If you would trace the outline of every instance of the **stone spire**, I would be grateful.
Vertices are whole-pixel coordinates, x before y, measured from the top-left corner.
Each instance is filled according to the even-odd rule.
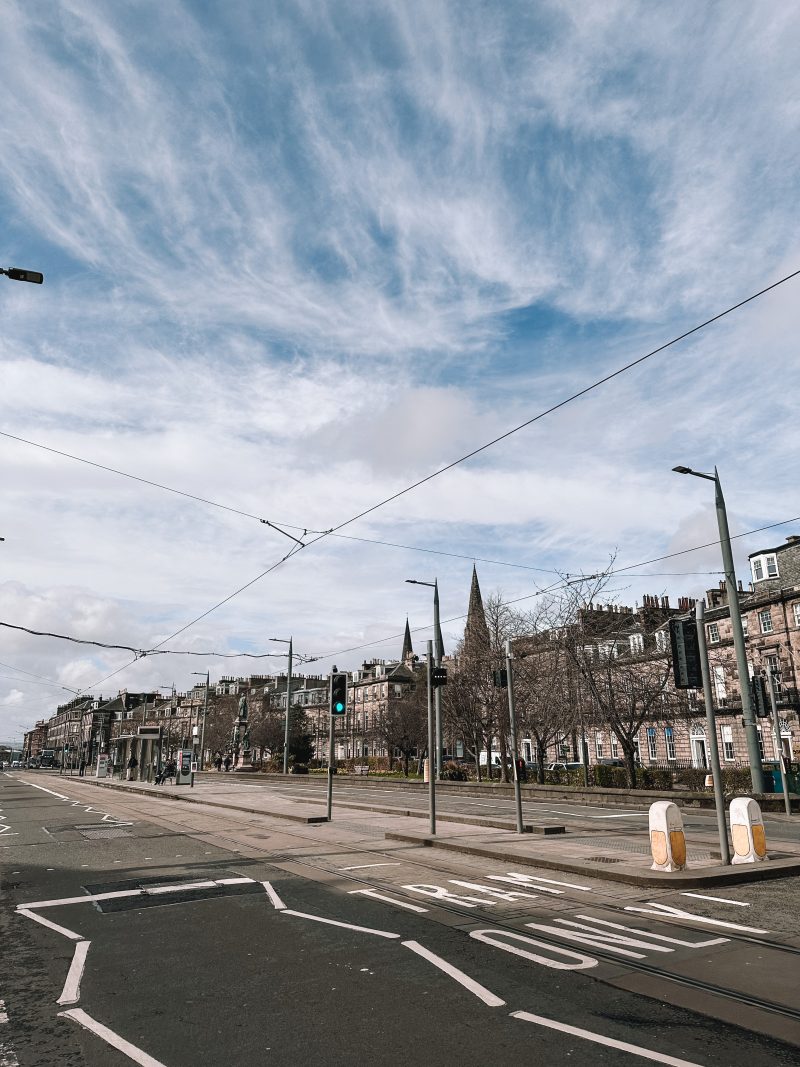
[[[490,643],[489,631],[486,622],[480,589],[475,564],[473,569],[467,618],[464,635],[464,655],[469,656],[485,655],[489,651]]]
[[[407,617],[400,662],[404,664],[411,659],[413,652],[409,622]]]

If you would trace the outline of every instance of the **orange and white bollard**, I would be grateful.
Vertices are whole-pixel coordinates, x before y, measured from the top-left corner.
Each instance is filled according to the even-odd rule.
[[[658,801],[651,805],[649,811],[649,825],[651,852],[653,860],[652,870],[672,872],[684,870],[687,865],[686,843],[680,810],[674,803],[667,801]]]
[[[730,825],[734,854],[731,860],[732,864],[754,863],[768,860],[764,823],[759,805],[752,798],[740,797],[731,801],[730,808]]]

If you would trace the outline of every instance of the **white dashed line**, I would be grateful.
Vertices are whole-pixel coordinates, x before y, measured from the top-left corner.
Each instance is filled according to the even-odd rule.
[[[300,912],[289,909],[281,910],[282,915],[299,917],[322,923],[355,931],[391,939],[399,939],[401,935],[394,933],[363,927],[345,922]]]
[[[130,1043],[102,1024],[93,1019],[84,1010],[77,1008],[73,1008],[59,1013],[59,1017],[69,1018],[93,1033],[110,1045],[120,1051],[142,1067],[166,1067],[162,1063]]]
[[[749,903],[734,900],[726,898],[720,898],[689,892],[683,892],[681,895],[698,899],[723,903],[743,907],[750,907]]]
[[[39,915],[22,907],[17,907],[17,913],[42,925],[72,940],[79,941],[83,939],[82,935],[78,934]]]
[[[702,1067],[696,1063],[652,1051],[639,1046],[609,1038],[599,1034],[523,1011],[510,1012],[511,1017],[526,1021],[596,1043],[630,1053],[639,1057],[675,1067]]]
[[[284,910],[286,906],[268,880],[261,883],[275,909],[280,910]]]
[[[402,941],[402,946],[411,950],[435,966],[471,992],[489,1007],[497,1007],[505,1005],[504,1001],[479,983],[440,957],[430,951],[416,941]]]
[[[379,863],[375,863],[339,868],[340,871],[347,871],[395,865],[400,865],[400,862],[383,862]]]
[[[78,1002],[80,995],[80,985],[85,965],[86,958],[91,942],[84,939],[76,944],[73,957],[62,993],[57,1002],[59,1005],[74,1004]]]

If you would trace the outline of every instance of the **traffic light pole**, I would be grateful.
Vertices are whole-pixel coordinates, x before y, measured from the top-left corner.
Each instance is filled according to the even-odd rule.
[[[516,724],[515,717],[512,664],[511,642],[508,638],[505,644],[509,717],[513,760],[515,801],[516,811],[517,832],[520,834],[524,833],[522,810],[520,781],[519,777]]]
[[[334,762],[334,717],[332,711],[329,714],[329,745],[328,764],[327,787],[327,818],[330,823],[332,817],[332,789]]]
[[[441,707],[441,690],[438,684],[433,691],[434,700],[436,747],[435,771],[437,780],[441,780],[442,772],[443,741]],[[441,667],[440,621],[438,587],[438,578],[434,583],[434,644],[435,652],[434,663],[436,667]]]
[[[434,756],[435,736],[432,692],[433,693],[432,681],[433,651],[434,641],[427,641],[427,693],[428,715],[428,770],[430,835],[436,835],[435,766]]]
[[[702,600],[697,600],[695,613],[706,716],[706,730],[709,742],[709,752],[711,764],[719,839],[722,865],[730,865],[730,855],[725,814],[725,810],[713,703],[704,622],[704,604]]]
[[[283,775],[288,774],[289,740],[290,736],[291,691],[292,679],[293,649],[292,638],[290,637],[289,642],[287,676],[287,703],[285,721],[285,739],[283,761]]]
[[[777,706],[777,699],[774,674],[770,669],[767,673],[773,725],[778,764],[780,771],[786,814],[791,816],[792,812],[790,803],[788,782],[785,768],[780,733],[780,723]]]

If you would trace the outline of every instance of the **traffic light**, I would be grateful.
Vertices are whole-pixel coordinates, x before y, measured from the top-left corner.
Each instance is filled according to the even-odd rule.
[[[332,715],[342,715],[346,712],[347,694],[347,674],[343,672],[339,672],[330,675],[330,707]]]
[[[507,669],[496,669],[492,671],[493,683],[496,688],[507,688],[508,682],[507,673]]]
[[[431,672],[431,684],[433,688],[443,686],[447,684],[447,668],[440,666],[433,666]]]
[[[755,714],[758,718],[767,718],[770,714],[770,706],[766,691],[766,681],[763,675],[755,675],[752,679],[752,688],[753,706]]]

